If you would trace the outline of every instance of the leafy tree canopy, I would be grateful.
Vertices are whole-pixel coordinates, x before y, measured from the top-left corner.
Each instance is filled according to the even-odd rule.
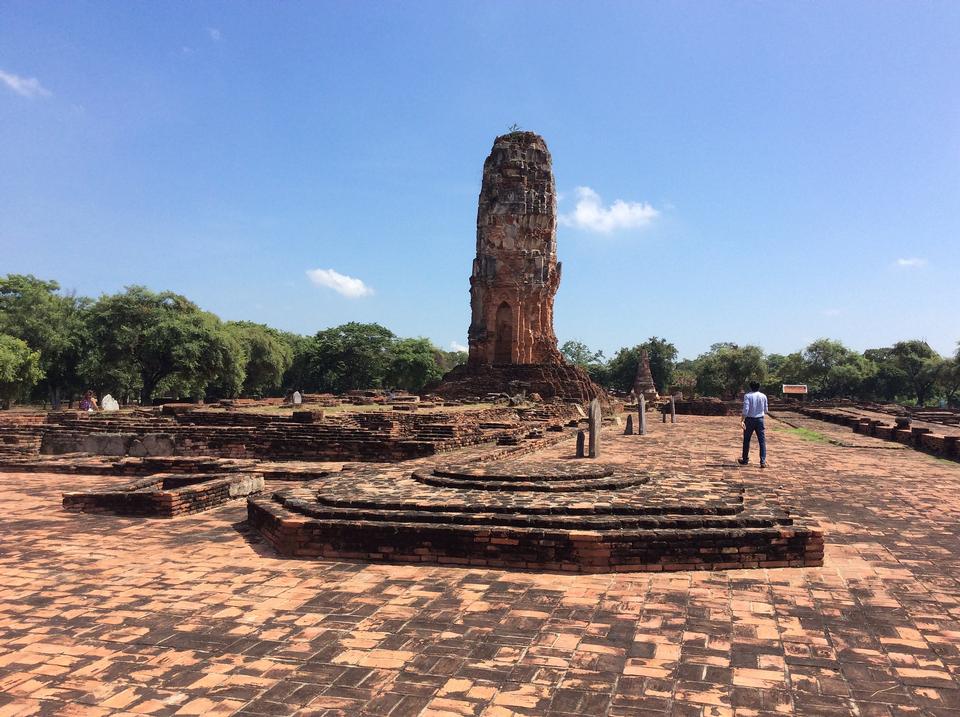
[[[239,342],[243,353],[245,377],[241,388],[243,395],[254,396],[264,396],[276,391],[280,388],[286,373],[292,366],[294,358],[294,348],[282,333],[265,325],[249,322],[228,322],[223,326],[227,332]]]
[[[408,338],[395,341],[390,349],[389,359],[385,377],[386,386],[413,392],[419,392],[428,384],[438,381],[444,374],[439,353],[427,338]]]
[[[90,300],[59,294],[58,282],[41,280],[31,275],[11,274],[0,278],[0,332],[24,340],[32,350],[39,352],[40,366],[44,374],[43,387],[55,407],[59,405],[61,397],[80,390],[81,382],[78,373],[79,362],[84,351],[84,314]]]
[[[6,407],[12,401],[27,395],[29,391],[44,375],[40,365],[40,353],[31,349],[27,342],[15,337],[5,334],[0,334],[0,399]]]
[[[313,337],[309,352],[309,363],[307,385],[310,389],[325,392],[342,393],[351,390],[383,386],[390,360],[390,352],[395,336],[391,331],[376,323],[370,324],[352,322],[319,332]]]
[[[91,349],[84,363],[85,372],[95,384],[120,386],[128,392],[139,388],[141,402],[148,403],[156,394],[162,381],[167,389],[174,386],[195,396],[203,396],[207,387],[233,363],[238,363],[236,353],[237,343],[230,342],[215,316],[203,311],[183,296],[170,292],[155,293],[142,286],[130,286],[122,293],[102,297],[89,309],[88,322]]]

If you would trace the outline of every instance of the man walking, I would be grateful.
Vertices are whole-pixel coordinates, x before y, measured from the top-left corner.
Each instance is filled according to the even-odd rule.
[[[737,462],[741,465],[747,465],[749,461],[749,454],[751,435],[756,432],[760,451],[760,468],[766,468],[766,450],[764,418],[768,408],[768,401],[766,395],[760,392],[760,384],[755,381],[750,383],[750,392],[744,395],[742,415],[743,440],[742,457]]]

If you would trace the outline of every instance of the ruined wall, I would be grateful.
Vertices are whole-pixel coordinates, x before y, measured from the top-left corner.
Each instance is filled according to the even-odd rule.
[[[471,323],[468,334],[470,367],[497,364],[563,364],[553,327],[553,302],[560,280],[561,268],[556,252],[556,198],[551,157],[543,138],[532,132],[515,132],[497,137],[484,165],[477,220],[477,251],[471,274]]]

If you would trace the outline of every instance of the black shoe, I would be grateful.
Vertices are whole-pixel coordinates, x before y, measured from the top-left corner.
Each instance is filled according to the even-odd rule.
[[[737,461],[738,464],[743,465],[747,465],[749,461],[741,458],[738,458]]]
[[[767,465],[765,461],[761,461],[760,466],[762,468],[766,468],[767,466]]]

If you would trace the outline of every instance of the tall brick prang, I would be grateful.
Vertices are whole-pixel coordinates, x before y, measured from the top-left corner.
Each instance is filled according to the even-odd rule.
[[[532,132],[515,132],[497,137],[484,165],[477,220],[477,247],[470,280],[472,317],[468,335],[470,365],[501,364],[563,364],[553,327],[553,305],[561,274],[561,266],[557,259],[556,224],[556,196],[551,157],[543,138]]]
[[[587,402],[597,397],[606,402],[606,394],[578,367],[567,364],[558,349],[553,326],[554,299],[561,279],[561,265],[557,258],[557,207],[551,156],[543,138],[532,132],[517,131],[497,137],[484,164],[477,218],[476,253],[470,278],[471,320],[468,332],[469,362],[449,372],[436,392],[447,397],[482,396],[489,393],[536,393],[545,398],[557,398]]]

